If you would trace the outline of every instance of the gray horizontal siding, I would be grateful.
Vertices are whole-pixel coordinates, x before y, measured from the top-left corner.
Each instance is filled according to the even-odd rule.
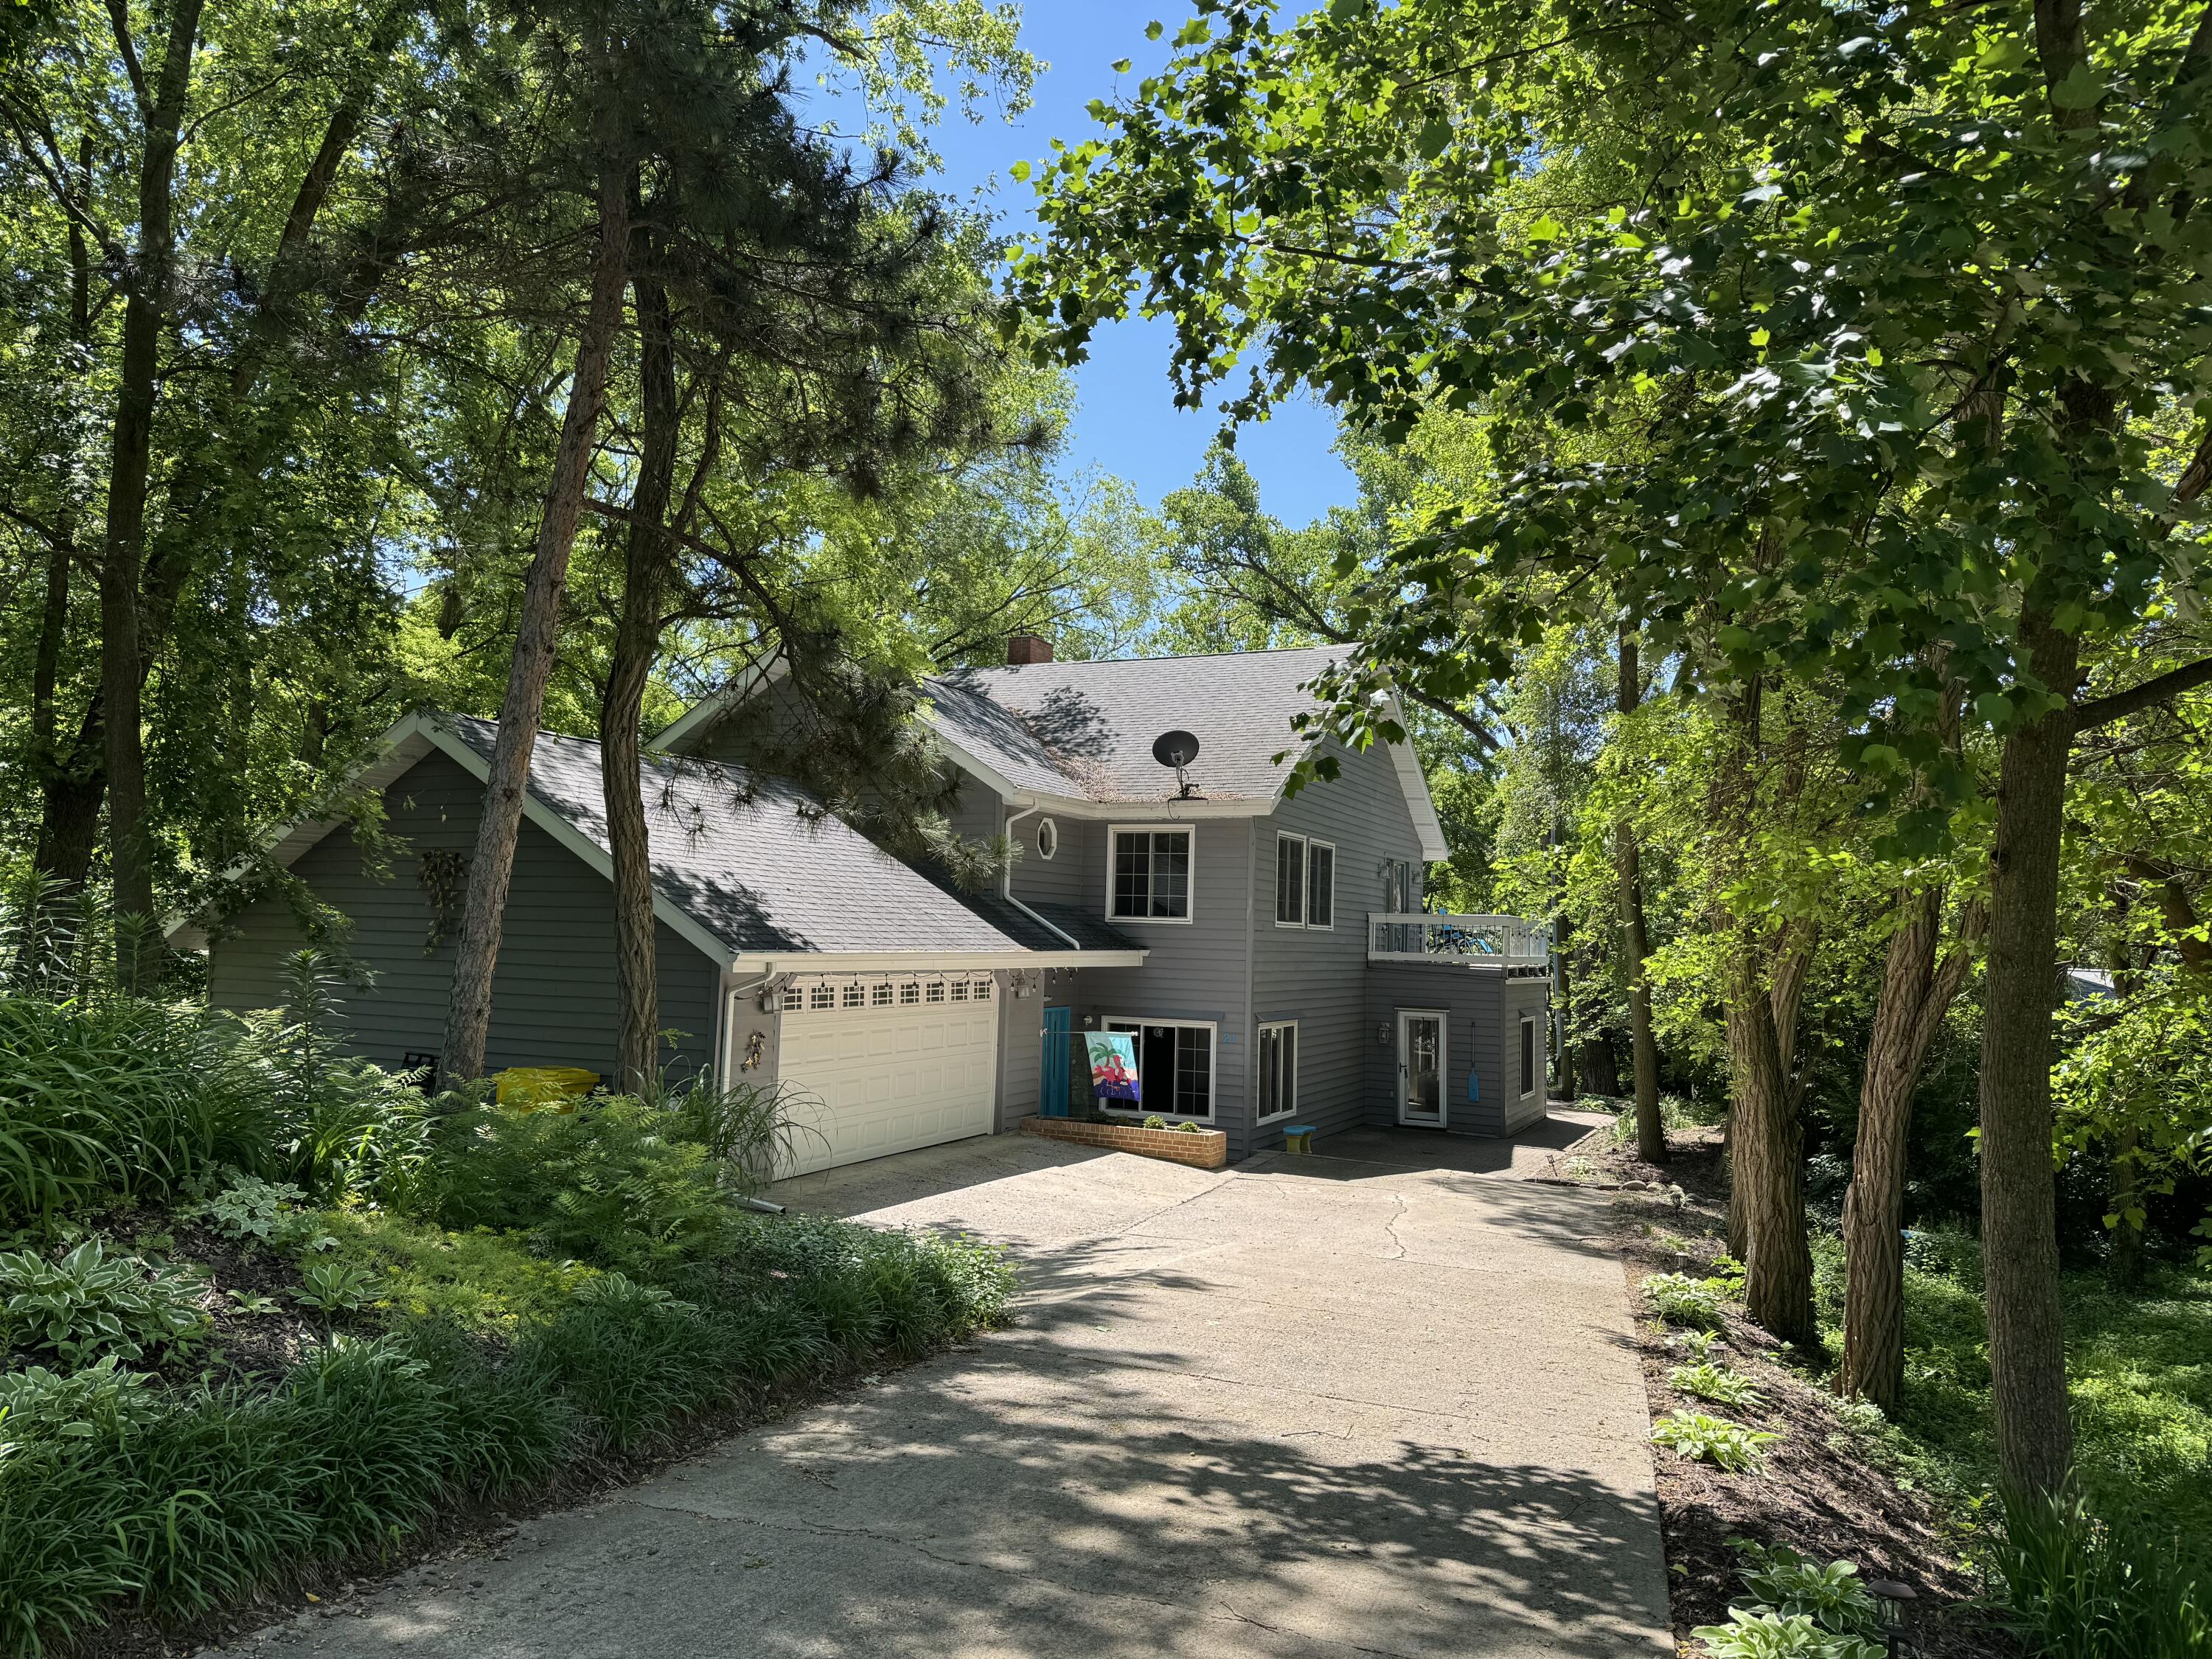
[[[449,757],[430,755],[385,792],[387,828],[406,843],[380,872],[346,829],[334,831],[296,861],[293,873],[352,924],[344,947],[374,977],[371,989],[346,993],[338,1009],[340,1030],[355,1052],[395,1068],[409,1052],[436,1053],[441,1047],[455,949],[453,936],[426,955],[431,908],[418,880],[419,854],[434,848],[472,854],[483,787]],[[496,974],[486,1066],[573,1065],[612,1077],[617,1051],[611,886],[604,878],[527,821],[520,828]],[[265,898],[247,908],[210,950],[210,995],[214,1006],[238,1011],[277,1006],[284,1000],[283,958],[302,943],[292,911],[278,898]],[[710,1065],[718,966],[663,925],[655,928],[661,1026],[682,1033],[663,1058],[672,1071],[687,1073]]]
[[[1508,979],[1501,969],[1446,964],[1379,963],[1368,975],[1366,1004],[1369,1031],[1364,1121],[1386,1125],[1398,1122],[1396,1017],[1401,1010],[1440,1010],[1446,1015],[1446,1128],[1453,1133],[1494,1136],[1515,1133],[1543,1116],[1546,1103],[1540,1072],[1534,1097],[1523,1103],[1518,1087],[1517,1020],[1524,1011],[1542,1018],[1547,998],[1547,982],[1540,978]],[[1466,1091],[1470,1069],[1478,1081],[1480,1099],[1469,1102]]]
[[[1253,1147],[1249,1110],[1250,1030],[1247,1011],[1251,820],[1212,820],[1172,826],[1193,830],[1192,921],[1183,924],[1117,921],[1115,925],[1151,953],[1142,969],[1084,969],[1073,1001],[1077,1027],[1112,1016],[1203,1021],[1215,1024],[1213,1126],[1228,1133],[1230,1158],[1243,1158]],[[1095,868],[1095,896],[1081,901],[1103,910],[1108,841],[1101,824],[1086,842],[1087,866]],[[1144,822],[1133,812],[1127,823]]]
[[[1420,863],[1419,842],[1393,761],[1382,748],[1352,752],[1334,744],[1340,776],[1310,784],[1259,823],[1255,878],[1254,1023],[1294,1018],[1298,1024],[1299,1054],[1297,1109],[1289,1121],[1334,1133],[1365,1116],[1370,1054],[1379,1047],[1360,989],[1363,981],[1388,969],[1367,963],[1366,915],[1383,908],[1382,864],[1389,858]],[[1334,843],[1335,849],[1334,926],[1328,930],[1279,927],[1275,923],[1279,833],[1296,833]],[[1279,1146],[1282,1124],[1257,1131],[1259,1146]]]

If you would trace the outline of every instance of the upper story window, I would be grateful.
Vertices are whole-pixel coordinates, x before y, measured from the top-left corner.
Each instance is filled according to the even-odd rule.
[[[1276,921],[1281,927],[1304,927],[1306,891],[1305,870],[1306,838],[1285,834],[1278,836]]]
[[[1328,929],[1333,927],[1334,868],[1334,844],[1284,832],[1279,835],[1276,873],[1276,922],[1279,927]]]
[[[1056,823],[1050,817],[1041,819],[1036,830],[1036,842],[1039,857],[1042,861],[1051,861],[1056,854],[1059,838]]]
[[[1112,919],[1188,921],[1191,917],[1190,885],[1193,856],[1193,832],[1187,829],[1164,830],[1115,828],[1110,833],[1111,857],[1108,915]]]

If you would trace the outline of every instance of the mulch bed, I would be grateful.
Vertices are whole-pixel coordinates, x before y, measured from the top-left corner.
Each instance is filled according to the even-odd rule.
[[[1977,1604],[1981,1582],[1959,1558],[1959,1539],[1936,1507],[1881,1464],[1872,1445],[1838,1419],[1831,1393],[1765,1332],[1730,1314],[1715,1357],[1753,1378],[1765,1404],[1723,1407],[1675,1391],[1666,1379],[1687,1355],[1667,1345],[1668,1328],[1650,1315],[1637,1288],[1648,1274],[1678,1272],[1702,1276],[1725,1247],[1725,1177],[1718,1130],[1670,1131],[1671,1161],[1657,1168],[1613,1146],[1608,1127],[1553,1156],[1540,1180],[1619,1191],[1617,1234],[1653,1419],[1680,1407],[1781,1435],[1767,1449],[1764,1475],[1729,1475],[1655,1446],[1674,1634],[1685,1654],[1700,1650],[1687,1640],[1693,1627],[1723,1622],[1730,1601],[1741,1593],[1733,1539],[1786,1547],[1820,1561],[1853,1560],[1866,1579],[1895,1579],[1918,1593],[1901,1652],[1929,1659],[2009,1659],[2021,1652]]]

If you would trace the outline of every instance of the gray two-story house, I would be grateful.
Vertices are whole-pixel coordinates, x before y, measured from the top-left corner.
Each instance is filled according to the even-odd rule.
[[[793,789],[746,766],[750,743],[785,691],[775,665],[747,675],[671,726],[644,764],[659,927],[659,980],[673,1069],[787,1087],[802,1122],[798,1164],[816,1169],[1011,1127],[1024,1115],[1087,1111],[1079,1034],[1105,1029],[1135,1037],[1143,1099],[1135,1112],[1224,1130],[1232,1159],[1279,1143],[1291,1124],[1328,1133],[1364,1121],[1496,1136],[1543,1115],[1548,936],[1512,918],[1441,915],[1422,908],[1422,871],[1446,852],[1421,769],[1407,745],[1335,751],[1340,775],[1284,793],[1303,739],[1292,725],[1334,648],[1100,662],[1056,662],[1043,640],[1018,635],[1006,665],[933,678],[923,717],[963,778],[955,829],[1012,845],[994,889],[975,892],[898,860]],[[376,976],[344,1009],[356,1047],[389,1065],[435,1065],[458,916],[456,884],[472,842],[493,728],[467,718],[419,717],[401,724],[365,778],[406,851],[384,859],[338,823],[295,827],[275,855],[355,925],[349,948]],[[489,1063],[613,1068],[612,919],[597,744],[546,734],[538,743],[495,988]],[[246,1008],[276,1000],[282,956],[298,943],[289,908],[268,898],[246,908],[211,947],[210,991],[218,1006]]]

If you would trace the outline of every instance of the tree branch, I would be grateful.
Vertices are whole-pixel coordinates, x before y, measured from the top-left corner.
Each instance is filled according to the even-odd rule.
[[[2075,734],[2136,713],[2212,682],[2212,656],[2166,672],[2127,690],[2076,705],[2071,714],[2071,729]]]

